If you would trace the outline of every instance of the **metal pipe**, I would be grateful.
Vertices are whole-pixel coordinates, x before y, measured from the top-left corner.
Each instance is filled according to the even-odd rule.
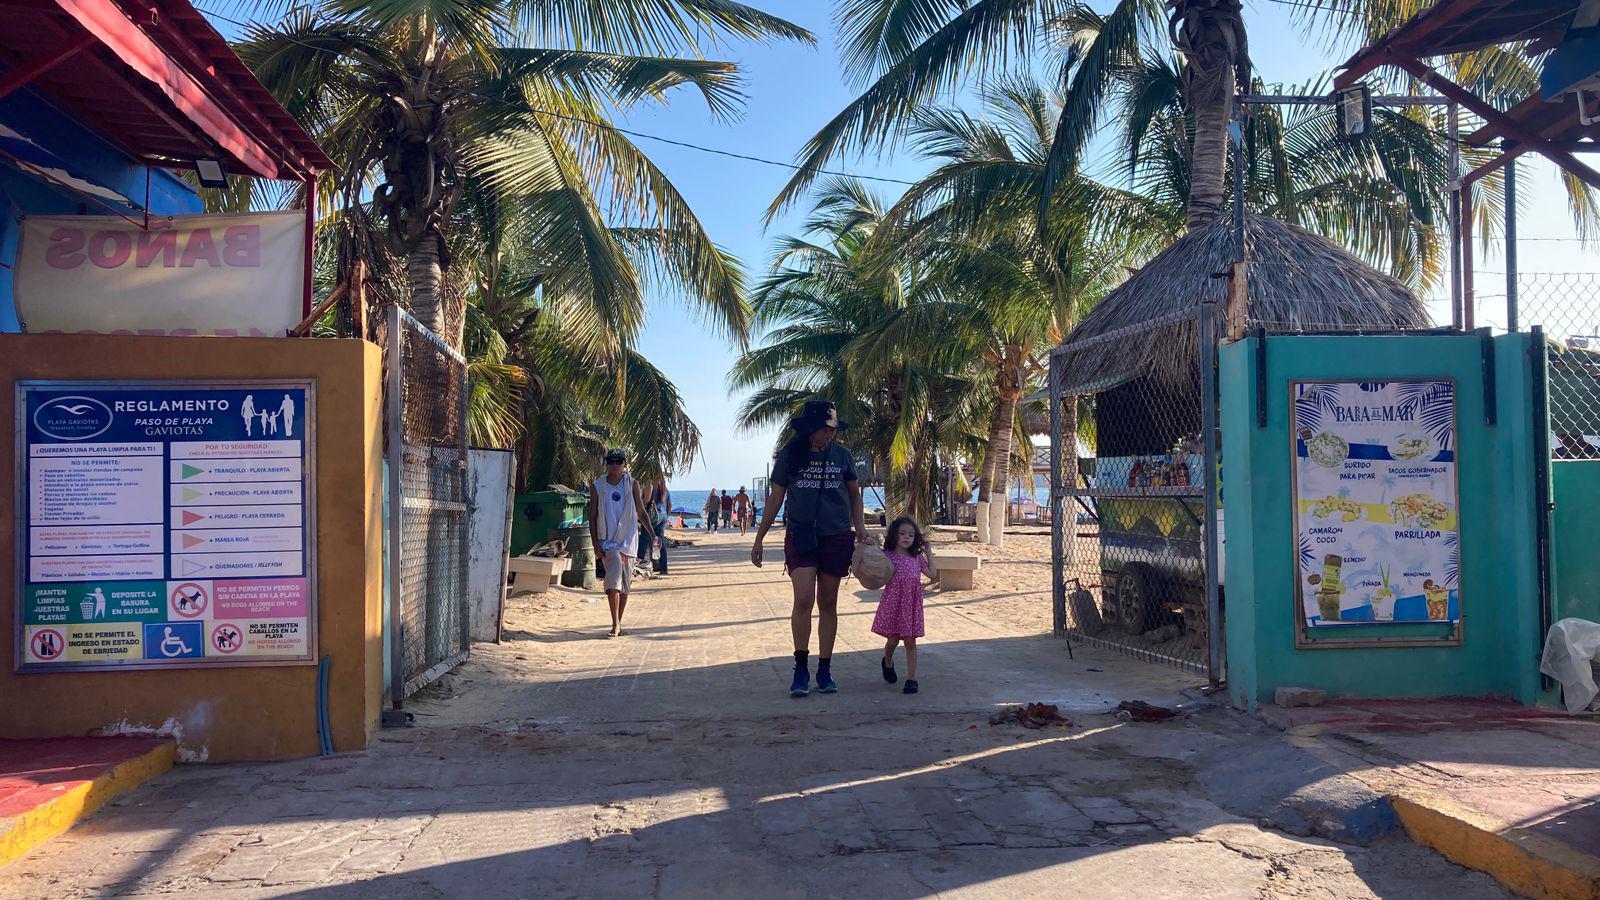
[[[1539,623],[1539,633],[1535,636],[1534,659],[1542,655],[1543,643],[1552,623],[1550,575],[1551,563],[1550,540],[1550,519],[1554,506],[1550,486],[1549,417],[1548,406],[1546,344],[1542,324],[1531,327],[1531,359],[1536,510],[1536,574]],[[1541,685],[1549,687],[1548,676],[1541,676]]]
[[[1246,259],[1244,220],[1245,212],[1244,189],[1244,141],[1243,137],[1244,121],[1244,105],[1236,103],[1233,112],[1232,130],[1233,170],[1233,201],[1234,261],[1242,263]]]
[[[1506,300],[1507,320],[1506,327],[1509,332],[1519,331],[1518,289],[1517,202],[1517,165],[1514,160],[1507,163],[1504,178],[1505,204],[1505,228]]]
[[[1447,142],[1448,162],[1451,180],[1451,194],[1448,206],[1451,274],[1450,278],[1452,327],[1460,329],[1462,325],[1461,311],[1462,303],[1460,205],[1460,120],[1459,105],[1452,103],[1447,108]]]
[[[1462,301],[1462,311],[1461,323],[1463,331],[1472,331],[1475,327],[1475,297],[1474,274],[1475,264],[1473,244],[1474,225],[1473,218],[1472,188],[1464,185],[1459,194],[1461,206]]]
[[[1238,102],[1254,105],[1337,105],[1337,95],[1260,95],[1246,94],[1237,96]],[[1394,95],[1375,95],[1371,98],[1373,106],[1402,107],[1432,106],[1447,105],[1450,101],[1446,97],[1434,95],[1420,96]]]
[[[1204,470],[1205,502],[1204,538],[1208,649],[1207,675],[1212,688],[1222,683],[1225,663],[1223,658],[1220,580],[1218,571],[1219,549],[1217,494],[1216,443],[1220,437],[1217,420],[1216,349],[1216,306],[1214,300],[1206,300],[1201,304],[1199,326],[1202,408],[1202,454]]]
[[[386,456],[389,463],[388,483],[389,487],[388,529],[390,577],[390,650],[391,670],[390,687],[393,709],[402,709],[405,687],[404,624],[402,599],[403,589],[401,561],[402,549],[400,537],[403,519],[402,474],[403,459],[402,430],[403,404],[401,310],[398,304],[391,304],[388,317],[385,362],[387,369],[388,395],[386,405],[388,419]]]
[[[303,273],[303,308],[302,317],[309,317],[313,306],[315,230],[315,210],[317,199],[315,171],[306,178],[306,201]]]
[[[1051,537],[1052,570],[1051,568],[1053,632],[1058,637],[1066,635],[1064,555],[1064,508],[1062,486],[1062,459],[1061,444],[1063,440],[1059,357],[1053,356],[1049,360],[1048,376],[1050,444],[1050,489],[1049,500],[1052,525]]]

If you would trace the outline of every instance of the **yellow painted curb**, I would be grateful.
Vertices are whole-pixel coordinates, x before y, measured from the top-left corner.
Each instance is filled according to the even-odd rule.
[[[1413,840],[1431,848],[1460,865],[1487,873],[1507,888],[1522,896],[1558,900],[1600,900],[1600,860],[1561,842],[1529,830],[1507,826],[1443,797],[1418,791],[1409,791],[1389,797],[1401,822]]]
[[[174,762],[175,744],[165,740],[147,753],[122,763],[93,779],[63,791],[48,802],[16,817],[0,821],[0,867],[13,862],[35,847],[63,833],[97,810],[113,797],[131,789],[171,768]]]

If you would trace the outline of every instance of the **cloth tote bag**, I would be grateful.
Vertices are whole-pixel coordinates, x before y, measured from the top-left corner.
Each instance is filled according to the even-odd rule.
[[[855,548],[852,566],[852,572],[863,587],[869,589],[882,589],[893,576],[894,568],[892,563],[879,547],[857,543]]]

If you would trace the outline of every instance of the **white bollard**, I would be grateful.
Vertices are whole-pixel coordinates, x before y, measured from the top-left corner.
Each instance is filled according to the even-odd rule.
[[[990,511],[989,544],[997,548],[1004,548],[1005,528],[1008,511],[1008,503],[1003,500],[999,502],[991,502]]]

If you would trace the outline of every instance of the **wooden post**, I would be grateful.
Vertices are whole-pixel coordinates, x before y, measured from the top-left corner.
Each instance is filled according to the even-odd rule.
[[[350,307],[350,313],[356,338],[363,340],[370,340],[370,334],[365,293],[365,261],[359,257],[352,262],[351,277],[351,289],[347,297]]]
[[[1243,339],[1248,328],[1248,309],[1246,263],[1235,262],[1230,265],[1228,280],[1227,321],[1227,338],[1231,341]]]

